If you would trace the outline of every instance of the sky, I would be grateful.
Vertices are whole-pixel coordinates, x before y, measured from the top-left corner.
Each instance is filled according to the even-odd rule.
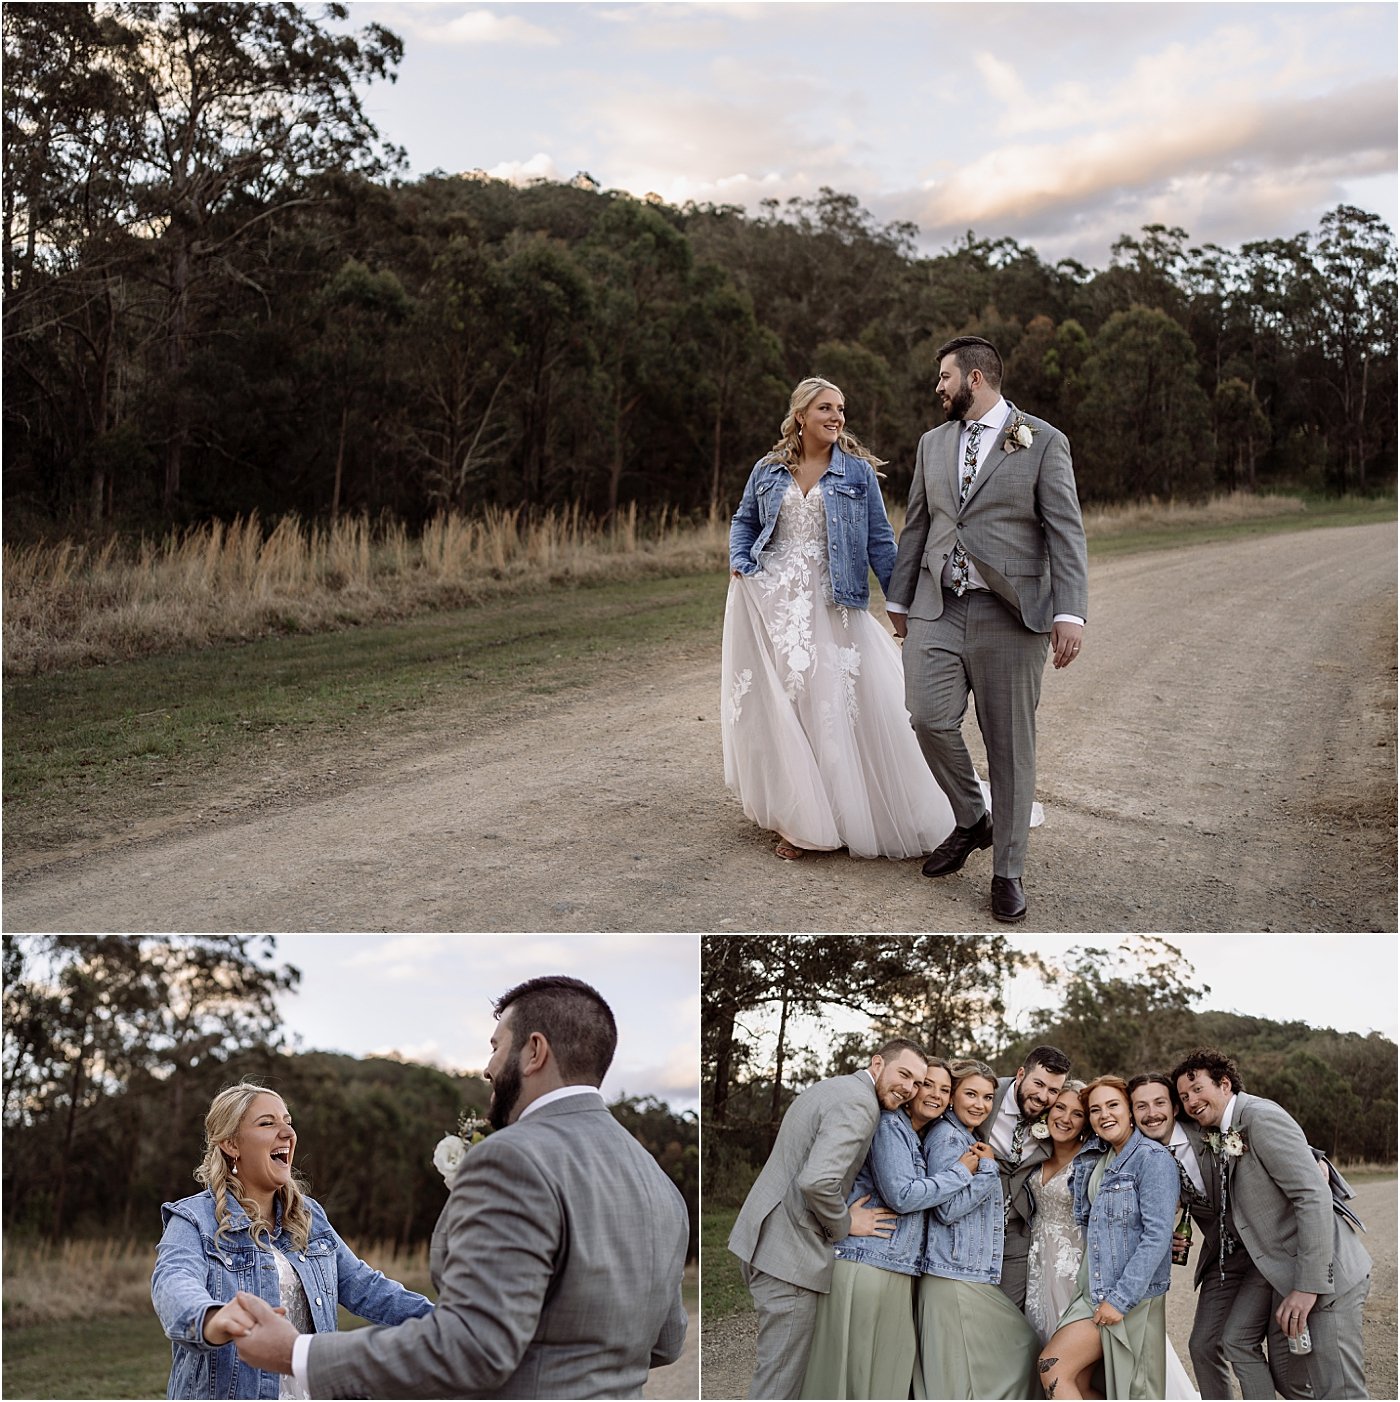
[[[1210,991],[1192,1005],[1198,1011],[1227,1011],[1365,1034],[1376,1030],[1393,1040],[1400,1040],[1400,1008],[1397,1004],[1397,941],[1393,935],[1179,935],[1164,937],[1192,964],[1194,985],[1208,985]],[[1052,966],[1063,966],[1070,950],[1091,947],[1132,950],[1136,936],[1029,935],[1012,937],[1015,944],[1039,954]],[[1023,973],[1015,976],[1006,989],[1007,1016],[1014,1029],[1027,1030],[1032,1009],[1055,1005],[1056,995],[1035,975]],[[817,1041],[868,1028],[868,1022],[853,1012],[832,1007],[820,1021]],[[751,1030],[763,1029],[756,1039],[759,1063],[772,1054],[776,1028],[757,1018],[745,1022]],[[810,1035],[818,1025],[805,1020],[799,1024],[799,1041]]]
[[[297,966],[303,976],[296,991],[278,999],[286,1033],[300,1038],[297,1051],[336,1051],[359,1057],[390,1054],[453,1071],[481,1071],[489,1058],[493,1000],[517,983],[542,974],[568,974],[593,984],[610,1004],[619,1027],[619,1049],[601,1090],[610,1101],[622,1096],[657,1096],[677,1112],[698,1109],[698,940],[695,936],[565,935],[277,935],[276,963]]]
[[[981,238],[1014,237],[1049,263],[1070,256],[1093,268],[1107,266],[1113,241],[1152,222],[1185,228],[1192,242],[1226,246],[1315,230],[1321,215],[1341,202],[1359,205],[1395,228],[1397,209],[1397,8],[1393,3],[1097,4],[761,3],[379,3],[351,0],[349,27],[384,24],[406,42],[396,84],[374,83],[364,94],[367,113],[385,139],[407,149],[410,173],[483,171],[499,178],[568,180],[585,170],[605,188],[756,209],[760,200],[813,196],[823,185],[857,197],[879,222],[913,221],[923,252],[936,253],[972,230]]]

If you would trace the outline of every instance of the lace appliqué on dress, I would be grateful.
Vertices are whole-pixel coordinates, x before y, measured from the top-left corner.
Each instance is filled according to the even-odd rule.
[[[737,723],[741,715],[743,698],[752,686],[752,670],[744,667],[735,678],[727,702],[727,721],[732,725]]]

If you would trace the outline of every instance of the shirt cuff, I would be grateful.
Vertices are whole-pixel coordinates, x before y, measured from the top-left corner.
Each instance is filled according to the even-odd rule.
[[[892,602],[887,600],[885,606],[887,613],[908,614],[909,610],[908,606]]]
[[[314,1335],[309,1333],[300,1333],[293,1342],[292,1363],[293,1376],[303,1395],[310,1397],[308,1378],[308,1360],[309,1348]]]
[[[1053,622],[1057,623],[1062,621],[1074,623],[1082,627],[1085,626],[1085,618],[1076,615],[1065,613],[1056,613],[1053,618]]]

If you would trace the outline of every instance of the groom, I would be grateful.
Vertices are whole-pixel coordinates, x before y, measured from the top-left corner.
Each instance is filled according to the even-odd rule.
[[[922,868],[931,877],[957,872],[974,850],[993,846],[992,914],[1004,923],[1024,920],[1027,908],[1022,882],[1035,784],[1035,716],[1047,650],[1060,669],[1079,655],[1087,612],[1087,553],[1068,442],[1052,425],[1023,413],[1001,396],[1003,361],[993,345],[979,336],[962,336],[940,347],[937,393],[949,420],[920,439],[905,523],[887,596],[887,610],[897,637],[909,639],[904,654],[907,708],[925,760],[951,803],[957,826]],[[969,695],[975,695],[977,719],[987,750],[992,800],[990,815],[961,730]]]
[[[397,1326],[303,1336],[258,1297],[240,1291],[236,1298],[250,1316],[250,1331],[237,1341],[240,1358],[256,1367],[294,1375],[311,1397],[641,1398],[649,1367],[671,1362],[680,1355],[687,1325],[680,1290],[688,1237],[687,1209],[677,1189],[646,1150],[613,1118],[597,1089],[617,1047],[616,1026],[608,1003],[585,982],[562,976],[531,979],[501,996],[486,1076],[493,1086],[488,1116],[497,1132],[469,1149],[433,1235],[429,1265],[439,1300],[433,1313]]]

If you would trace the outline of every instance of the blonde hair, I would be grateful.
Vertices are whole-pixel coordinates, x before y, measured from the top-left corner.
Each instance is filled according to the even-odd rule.
[[[209,1189],[214,1198],[217,1222],[216,1243],[231,1229],[228,1199],[230,1193],[248,1214],[255,1242],[264,1237],[271,1246],[273,1224],[261,1217],[257,1202],[245,1193],[243,1183],[230,1170],[231,1160],[221,1147],[223,1142],[236,1137],[251,1104],[259,1094],[276,1094],[266,1087],[249,1080],[222,1089],[214,1098],[204,1119],[205,1151],[203,1160],[194,1172],[194,1178]],[[311,1217],[300,1182],[294,1178],[274,1195],[281,1198],[283,1226],[300,1250],[308,1245]]]
[[[778,462],[791,469],[801,462],[803,455],[798,416],[806,411],[823,389],[844,394],[836,384],[820,377],[812,376],[801,380],[791,393],[788,413],[782,422],[779,439],[768,452],[764,460]],[[886,465],[886,460],[879,459],[843,428],[837,443],[841,451],[866,462],[875,468]]]

